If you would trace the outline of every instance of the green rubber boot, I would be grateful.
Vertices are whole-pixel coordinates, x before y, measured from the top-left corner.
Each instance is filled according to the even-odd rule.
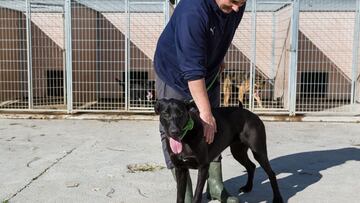
[[[209,168],[209,177],[207,181],[207,189],[208,199],[213,200],[217,200],[223,203],[239,203],[239,202],[238,198],[229,195],[229,194],[224,187],[223,183],[222,174],[221,162],[211,162]]]
[[[183,203],[192,203],[193,195],[192,184],[190,176],[190,173],[187,178],[187,183],[185,197],[185,202]],[[171,169],[171,171],[176,182],[176,180],[175,169]]]

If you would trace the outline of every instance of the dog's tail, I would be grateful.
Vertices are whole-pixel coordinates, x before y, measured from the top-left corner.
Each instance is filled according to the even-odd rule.
[[[243,105],[241,101],[238,101],[239,107],[239,108],[243,109]]]

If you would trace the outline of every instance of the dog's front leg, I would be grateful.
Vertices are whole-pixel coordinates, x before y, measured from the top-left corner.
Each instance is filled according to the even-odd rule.
[[[177,185],[177,203],[184,203],[186,188],[187,178],[187,174],[189,173],[188,169],[182,168],[177,168],[179,167],[175,168],[175,172]]]
[[[199,167],[198,172],[198,178],[195,193],[193,201],[193,203],[201,203],[202,197],[202,193],[204,186],[205,183],[208,177],[209,164],[206,164],[206,165]]]

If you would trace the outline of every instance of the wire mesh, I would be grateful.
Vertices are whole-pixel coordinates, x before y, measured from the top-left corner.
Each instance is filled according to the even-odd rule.
[[[0,4],[0,109],[24,109],[28,108],[27,73],[27,61],[26,28],[26,16],[21,11],[4,7]]]
[[[153,57],[156,43],[166,21],[165,0],[71,0],[71,36],[65,36],[64,7],[64,0],[29,0],[31,22],[27,20],[26,0],[1,0],[0,5],[0,110],[64,110],[71,108],[66,102],[69,96],[74,111],[151,111],[154,98],[154,88]],[[293,49],[291,42],[295,35],[292,31],[293,0],[257,0],[256,9],[256,31],[252,25],[252,0],[248,0],[245,13],[225,58],[226,68],[221,78],[221,97],[223,106],[237,106],[240,100],[246,107],[259,112],[271,113],[278,112],[287,112],[295,107],[296,113],[320,112],[327,114],[334,112],[354,113],[354,105],[360,104],[360,50],[356,60],[355,43],[359,43],[356,20],[359,10],[359,0],[349,0],[345,1],[327,0],[318,1],[308,0],[300,1],[300,12],[298,38],[298,50]],[[65,64],[65,53],[72,52],[72,92],[67,95],[67,84]],[[299,52],[297,66],[291,64],[290,56],[295,51]],[[296,98],[289,98],[290,88],[295,82],[296,78]],[[254,54],[256,63],[251,85],[250,75],[251,64]],[[72,39],[72,50],[65,50],[65,39]],[[256,39],[256,47],[253,46],[252,39]],[[28,55],[32,56],[30,61],[26,60]],[[298,71],[291,75],[295,67]],[[27,31],[27,22],[31,25]],[[26,39],[31,35],[30,42]]]
[[[129,33],[130,45],[129,68],[129,105],[130,109],[144,109],[153,110],[153,102],[155,98],[155,77],[153,69],[153,57],[157,41],[165,25],[165,19],[164,6],[163,2],[148,2],[146,8],[142,6],[145,3],[130,2],[130,22]]]
[[[73,62],[73,109],[78,111],[95,110],[125,110],[125,87],[123,78],[125,69],[125,29],[122,29],[126,24],[124,5],[124,1],[72,1],[72,42],[73,54],[72,58]]]
[[[288,90],[287,83],[289,63],[289,39],[291,35],[290,29],[291,7],[291,3],[278,3],[266,4],[258,3],[259,7],[256,13],[256,33],[252,28],[252,23],[251,2],[247,2],[247,8],[245,13],[226,56],[225,60],[226,64],[226,68],[222,78],[222,98],[223,106],[237,106],[239,100],[246,108],[250,108],[249,103],[249,99],[254,99],[254,104],[255,110],[263,110],[274,111],[287,108],[287,100]],[[253,89],[251,89],[250,70],[252,55],[252,35],[256,35],[256,60]],[[250,91],[252,91],[253,98],[250,98]]]
[[[26,17],[22,12],[4,7],[3,8],[0,3],[0,109],[23,109],[28,108],[27,80],[26,37]]]
[[[221,80],[221,96],[222,106],[238,106],[239,100],[247,108],[249,104],[248,97],[244,97],[245,93],[248,96],[249,86],[248,80],[246,83],[246,77],[249,75],[250,71],[251,45],[251,12],[245,12],[244,14],[238,30],[236,32],[234,37],[233,42],[230,46],[224,60],[225,64],[225,69],[222,75]]]
[[[301,9],[307,5],[312,4],[312,1],[303,1],[301,7],[299,27],[299,51],[298,60],[296,110],[298,112],[338,112],[345,111],[351,102],[352,55],[353,49],[353,39],[355,14],[354,10],[335,10],[338,1],[327,1],[325,8],[333,8],[333,10],[324,10],[312,11]],[[351,2],[356,4],[356,1]]]
[[[31,74],[33,92],[32,97],[33,102],[32,102],[35,109],[66,109],[65,94],[65,77],[64,55],[65,51],[64,44],[64,14],[63,1],[59,4],[55,4],[52,2],[45,1],[41,2],[30,2],[31,35],[31,57],[32,76]]]
[[[257,12],[256,47],[256,69],[254,81],[253,98],[255,102],[253,107],[258,110],[269,110],[273,111],[280,110],[284,110],[289,108],[288,99],[289,90],[288,83],[289,78],[290,56],[289,49],[290,51],[291,22],[292,6],[291,2],[284,4],[274,4],[279,7],[270,12]]]
[[[72,18],[73,46],[73,73],[74,77],[73,86],[74,109],[79,111],[84,110],[126,110],[128,104],[130,108],[151,109],[154,98],[154,77],[152,63],[156,42],[164,25],[163,2],[138,2],[130,1],[128,9],[125,0],[119,1],[110,0],[108,1],[89,1],[77,1],[72,4],[73,14]],[[129,43],[129,48],[127,48],[126,43]]]

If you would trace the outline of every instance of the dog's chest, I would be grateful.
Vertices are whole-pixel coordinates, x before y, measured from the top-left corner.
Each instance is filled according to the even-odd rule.
[[[176,155],[176,158],[179,164],[183,166],[185,166],[192,169],[197,169],[199,164],[197,157],[196,157],[191,149],[187,144],[186,146],[185,144],[184,149],[181,153]]]

